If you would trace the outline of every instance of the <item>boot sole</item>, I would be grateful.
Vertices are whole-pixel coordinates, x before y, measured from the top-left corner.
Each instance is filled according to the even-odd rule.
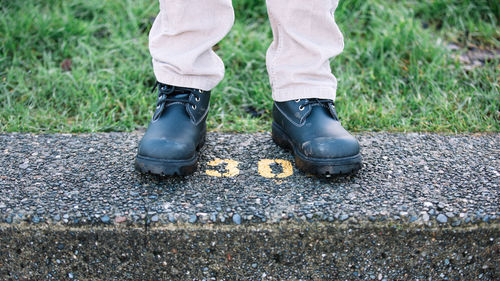
[[[205,135],[196,149],[195,155],[191,159],[181,160],[160,159],[154,158],[146,157],[139,155],[136,156],[135,165],[136,170],[141,171],[139,172],[160,176],[185,176],[193,174],[197,170],[198,157],[198,153],[205,144]]]
[[[329,159],[319,158],[314,158],[308,157],[299,152],[293,144],[293,143],[286,133],[274,121],[272,124],[272,139],[277,145],[292,152],[295,157],[296,167],[303,172],[319,176],[328,177],[335,175],[353,174],[360,170],[362,166],[361,161],[362,161],[361,154],[347,157]]]

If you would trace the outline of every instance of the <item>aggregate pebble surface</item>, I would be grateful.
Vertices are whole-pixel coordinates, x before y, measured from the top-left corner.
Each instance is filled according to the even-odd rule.
[[[364,221],[394,221],[428,225],[458,225],[496,222],[500,216],[499,200],[500,164],[500,134],[464,135],[373,133],[358,134],[362,149],[364,167],[358,174],[324,179],[304,174],[294,168],[293,175],[282,178],[267,178],[259,175],[258,162],[263,159],[283,159],[295,163],[290,153],[276,146],[272,141],[269,133],[245,134],[208,133],[206,146],[202,149],[197,173],[186,177],[158,177],[140,174],[134,170],[134,158],[141,133],[137,133],[55,134],[38,135],[17,133],[0,134],[0,222],[9,223],[25,222],[34,224],[47,223],[79,225],[92,223],[111,224],[165,224],[186,222],[196,224],[215,223],[234,224],[257,223],[274,223],[282,221],[324,221],[355,224]],[[216,177],[204,172],[208,169],[225,173],[224,164],[214,167],[207,164],[214,159],[230,159],[238,162],[239,175],[231,177]],[[282,173],[280,165],[271,165],[273,174]]]
[[[74,227],[62,226],[41,227],[30,225],[18,225],[0,226],[0,280],[85,280],[384,280],[500,280],[499,260],[500,234],[497,227],[486,225],[459,229],[453,228],[383,227],[370,225],[366,227],[340,226],[328,223],[315,222],[311,223],[295,223],[238,225],[198,225],[188,224],[164,227],[145,227],[89,226]]]

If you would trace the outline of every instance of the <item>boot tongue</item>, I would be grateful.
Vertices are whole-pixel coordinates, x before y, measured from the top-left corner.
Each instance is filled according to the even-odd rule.
[[[153,120],[157,120],[162,114],[164,111],[166,107],[179,108],[184,108],[186,103],[189,101],[190,94],[181,92],[179,93],[170,93],[163,97],[164,101],[165,102],[160,102],[153,116]],[[175,101],[171,100],[167,100],[170,99],[175,99]]]
[[[179,99],[185,100],[186,102],[189,100],[190,96],[192,93],[189,89],[185,88],[177,87],[176,89],[175,87],[173,92],[168,94],[169,99],[170,98]]]
[[[176,94],[171,94],[170,97],[178,99],[185,99],[187,101],[189,98],[189,94],[185,93],[178,93]]]
[[[334,102],[326,99],[309,99],[314,101],[310,105],[314,107],[318,107],[322,108],[318,110],[326,111],[324,112],[330,115],[335,119],[338,120],[338,119],[335,107]],[[312,111],[308,113],[311,114]]]

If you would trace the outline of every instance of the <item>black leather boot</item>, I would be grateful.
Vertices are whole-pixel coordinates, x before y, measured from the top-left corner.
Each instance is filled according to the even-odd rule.
[[[148,128],[139,145],[138,152],[135,163],[136,169],[142,172],[147,172],[158,175],[187,175],[192,173],[196,170],[198,154],[197,152],[204,145],[206,133],[206,120],[209,104],[210,92],[196,89],[172,86],[160,83],[157,83],[158,91],[157,107]]]
[[[296,167],[304,172],[321,176],[325,176],[351,173],[355,172],[361,168],[361,162],[360,147],[358,141],[342,127],[338,119],[333,100],[319,99],[300,99],[286,102],[275,102],[273,108],[272,137],[275,143],[284,148],[291,150],[295,156]]]

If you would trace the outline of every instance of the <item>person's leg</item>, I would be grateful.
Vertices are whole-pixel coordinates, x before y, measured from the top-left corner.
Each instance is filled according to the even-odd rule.
[[[165,84],[200,89],[207,91],[215,87],[222,79],[224,75],[224,64],[211,48],[216,44],[228,33],[234,22],[234,13],[231,0],[160,0],[160,12],[156,18],[149,35],[149,47],[153,60],[154,73],[158,81]]]
[[[334,19],[334,13],[339,0],[312,0],[308,1],[296,0],[267,0],[269,18],[273,32],[274,39],[267,52],[267,67],[272,89],[272,93],[274,101],[284,101],[303,98],[316,98],[335,99],[337,82],[331,71],[329,60],[342,52],[343,48],[343,37]]]
[[[330,59],[341,53],[343,49],[343,37],[334,20],[334,13],[339,0],[312,0],[305,2],[301,0],[267,0],[268,12],[273,32],[274,39],[267,53],[267,66],[274,99],[272,133],[273,140],[280,146],[291,149],[295,156],[296,166],[306,172],[319,175],[328,175],[348,173],[359,170],[361,166],[360,148],[358,141],[342,127],[337,116],[334,102],[336,94],[337,82],[330,69]]]
[[[194,172],[197,164],[199,149],[203,146],[206,133],[206,120],[209,106],[210,90],[216,86],[224,76],[224,65],[220,58],[213,52],[212,47],[225,36],[232,26],[234,19],[234,14],[231,0],[160,0],[160,12],[155,21],[150,33],[150,51],[153,58],[153,64],[154,72],[158,82],[158,98],[155,112],[146,132],[139,145],[136,161],[136,168],[140,171],[160,175],[186,175]]]

